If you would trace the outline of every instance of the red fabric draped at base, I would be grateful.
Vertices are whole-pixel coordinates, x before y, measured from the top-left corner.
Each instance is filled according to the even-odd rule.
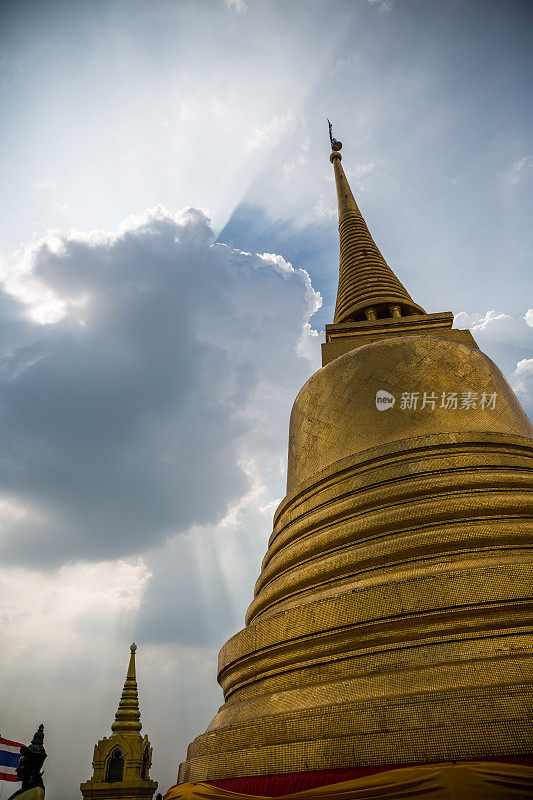
[[[267,775],[259,776],[250,776],[206,781],[209,785],[238,793],[271,797],[277,797],[318,787],[350,780],[390,770],[423,765],[419,764],[396,764],[392,765],[371,767],[360,767]],[[533,756],[494,758],[484,759],[484,761],[519,764],[526,766],[533,766]]]
[[[384,767],[371,767],[351,768],[288,773],[214,780],[207,781],[210,785],[239,793],[276,797],[321,786],[350,780],[394,768],[388,766]]]

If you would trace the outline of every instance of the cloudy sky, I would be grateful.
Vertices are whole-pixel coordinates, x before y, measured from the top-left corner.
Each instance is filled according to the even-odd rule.
[[[329,115],[343,144],[343,163],[375,240],[416,301],[430,311],[453,310],[505,372],[530,414],[533,408],[533,298],[531,277],[533,172],[532,111],[533,13],[529,0],[299,0],[19,0],[0,4],[0,179],[2,206],[0,217],[0,436],[0,683],[3,693],[0,735],[26,741],[42,720],[47,730],[47,787],[56,800],[76,797],[78,783],[91,775],[92,745],[109,731],[125,674],[130,641],[136,640],[143,721],[154,748],[153,776],[165,791],[173,782],[189,741],[204,730],[222,701],[215,674],[218,648],[242,623],[271,528],[272,513],[284,492],[288,421],[292,400],[318,365],[323,326],[333,317],[338,262],[335,199],[325,117]]]

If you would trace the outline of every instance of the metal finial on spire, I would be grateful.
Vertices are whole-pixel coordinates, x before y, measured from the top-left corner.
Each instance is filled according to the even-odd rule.
[[[329,134],[331,145],[332,150],[337,152],[341,150],[342,146],[342,142],[339,141],[333,137],[332,130],[332,123],[327,119],[328,124],[329,128]]]
[[[130,647],[130,651],[131,653],[135,653],[137,649],[137,645],[134,643],[132,643]]]

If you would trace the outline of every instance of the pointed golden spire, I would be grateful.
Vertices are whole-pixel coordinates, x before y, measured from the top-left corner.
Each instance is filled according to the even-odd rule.
[[[339,282],[334,320],[334,324],[351,321],[370,320],[381,318],[407,316],[425,313],[423,309],[415,303],[388,265],[372,238],[351,191],[341,163],[340,151],[342,144],[332,137],[330,122],[330,138],[333,152],[329,156],[334,168],[338,203],[340,247]]]
[[[135,667],[135,654],[137,647],[134,642],[130,648],[130,659],[127,674],[118,708],[115,717],[115,721],[111,727],[113,732],[139,732],[142,727],[140,720],[140,713],[138,701],[138,694]]]

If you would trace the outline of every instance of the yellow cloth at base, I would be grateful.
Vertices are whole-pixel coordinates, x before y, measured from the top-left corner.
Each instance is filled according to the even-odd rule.
[[[395,769],[348,781],[319,787],[275,798],[275,800],[355,800],[406,800],[411,797],[420,800],[512,800],[533,798],[533,767],[505,763],[473,762],[466,764],[445,764]],[[237,793],[218,788],[205,783],[190,782],[172,787],[165,795],[163,800],[265,800],[264,796]]]
[[[27,790],[18,795],[14,800],[44,800],[45,793],[42,787],[38,786]]]

